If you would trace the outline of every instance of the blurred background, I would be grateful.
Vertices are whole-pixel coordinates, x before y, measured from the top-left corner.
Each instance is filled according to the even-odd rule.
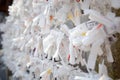
[[[4,65],[2,60],[1,59],[2,55],[1,51],[2,47],[1,43],[2,39],[1,35],[4,33],[0,30],[0,80],[10,80],[10,75],[13,75],[11,73],[5,65]],[[9,12],[8,11],[8,6],[12,4],[13,0],[0,0],[0,24],[3,23],[5,23],[6,20],[5,17],[8,16]],[[1,26],[0,25],[0,27],[1,27]],[[12,79],[11,78],[11,80],[12,80]]]

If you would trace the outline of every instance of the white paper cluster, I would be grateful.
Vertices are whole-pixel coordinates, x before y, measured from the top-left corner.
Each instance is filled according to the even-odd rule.
[[[110,42],[109,37],[113,42],[117,39],[112,35],[120,31],[120,17],[116,17],[115,13],[111,13],[111,7],[120,8],[119,4],[120,2],[119,0],[83,0],[85,1],[79,0],[14,0],[13,5],[9,7],[9,12],[10,16],[7,17],[7,21],[5,25],[2,29],[5,33],[3,36],[3,52],[4,54],[3,58],[5,63],[12,72],[14,77],[18,77],[22,80],[112,80],[108,76],[107,72],[107,68],[104,64],[104,58],[99,64],[99,74],[94,71],[97,58],[99,56],[105,55],[108,62],[114,62],[112,55],[110,47]],[[109,10],[101,10],[101,8],[108,8],[109,6]],[[100,2],[103,6],[99,5]],[[93,4],[97,2],[99,4]]]

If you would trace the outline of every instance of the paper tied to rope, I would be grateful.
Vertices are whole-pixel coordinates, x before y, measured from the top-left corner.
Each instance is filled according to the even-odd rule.
[[[43,47],[44,51],[48,56],[49,59],[51,59],[51,58],[54,53],[56,49],[55,50],[56,46],[55,42],[54,37],[53,35],[48,35],[43,41]]]
[[[84,0],[85,1],[79,0],[20,0],[14,0],[13,5],[9,8],[10,15],[7,20],[4,30],[5,32],[3,36],[3,44],[4,62],[7,66],[13,73],[14,76],[19,77],[23,80],[34,80],[38,79],[47,80],[99,80],[111,80],[108,76],[107,69],[104,62],[99,64],[99,74],[94,71],[97,58],[97,56],[101,56],[105,54],[108,62],[114,62],[110,48],[111,43],[107,39],[117,32],[120,32],[120,28],[119,26],[120,22],[120,18],[116,16],[112,11],[111,13],[110,7],[119,8],[119,0],[111,0],[107,4],[106,0],[103,3],[102,0],[93,0],[99,2],[92,7],[92,0]],[[106,7],[110,8],[107,11]],[[100,3],[102,5],[96,5]],[[102,8],[105,7],[106,9]]]
[[[70,36],[72,37],[73,45],[77,45],[78,46],[82,45],[82,41],[86,36],[87,38],[87,33],[94,27],[98,24],[97,23],[93,21],[89,21],[89,22],[84,23],[77,26],[73,29],[70,31]],[[92,32],[91,34],[93,34]]]
[[[90,14],[89,18],[92,20],[96,21],[104,25],[105,25],[105,29],[108,35],[109,34],[113,34],[116,30],[115,26],[116,28],[116,25],[111,21],[113,20],[111,20],[105,16],[101,15],[99,12],[95,11],[91,11]]]
[[[61,32],[57,32],[53,33],[57,35],[55,36],[56,38],[56,42],[57,48],[55,54],[54,53],[53,57],[55,60],[59,60],[60,48],[61,43],[64,36],[65,35]]]
[[[106,45],[105,46],[107,59],[108,62],[114,62],[114,60],[112,54],[111,48],[110,44],[108,40],[106,40],[105,43]]]
[[[54,30],[52,30],[50,34],[50,35],[47,36],[43,41],[44,52],[48,54],[48,57],[50,54],[51,57],[56,58],[57,58],[58,61],[59,56],[58,58],[59,52],[59,50],[61,42],[63,37],[63,33],[62,33],[58,31],[58,32]]]
[[[42,37],[38,37],[37,39],[37,43],[35,48],[36,48],[34,55],[34,56],[39,57],[41,57],[43,53],[43,42],[41,38]]]
[[[90,69],[94,70],[95,68],[95,66],[97,58],[98,55],[102,55],[103,53],[102,49],[101,48],[102,43],[103,45],[104,40],[102,39],[97,41],[92,44],[92,49],[91,47],[90,53],[88,58],[87,67]]]
[[[60,30],[66,35],[69,36],[69,27],[65,24],[64,24],[60,26]]]
[[[103,30],[103,27],[102,27],[103,25],[102,24],[99,24],[95,27],[94,28],[90,30],[86,33],[86,37],[82,40],[83,45],[86,45],[86,46],[92,44],[96,41],[102,38],[104,40],[107,36],[104,30]],[[102,28],[100,28],[101,26]],[[100,29],[99,29],[100,28]]]
[[[50,29],[50,25],[48,24],[46,20],[47,18],[46,19],[45,15],[41,14],[37,16],[33,19],[32,27],[33,26],[34,27],[35,26],[39,26],[42,34],[48,33]]]
[[[68,59],[70,63],[71,64],[75,64],[75,55],[74,51],[75,53],[73,46],[71,42],[70,41],[69,48],[69,54],[70,52],[69,57],[71,59]]]
[[[108,76],[108,72],[107,68],[104,63],[104,61],[100,64],[99,65],[99,75],[102,76],[104,76],[102,75]]]
[[[67,17],[67,14],[71,7],[68,5],[64,5],[63,7],[58,10],[55,16],[55,20],[56,18],[60,23],[64,23]]]

